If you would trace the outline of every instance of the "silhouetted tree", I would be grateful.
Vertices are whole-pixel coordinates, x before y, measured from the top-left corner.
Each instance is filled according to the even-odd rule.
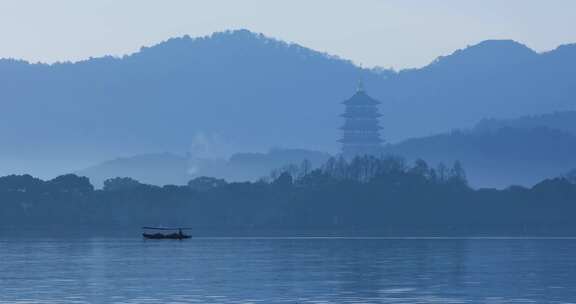
[[[53,190],[61,192],[66,192],[84,194],[94,191],[94,188],[87,177],[81,177],[74,174],[65,174],[57,177],[47,182],[48,186]]]
[[[456,185],[467,186],[467,183],[466,174],[460,162],[456,161],[453,166],[450,170],[449,182]]]
[[[438,178],[438,182],[443,183],[447,182],[449,177],[449,170],[447,166],[443,163],[439,163],[436,169],[436,170]]]
[[[333,158],[320,167],[308,170],[306,165],[286,166],[275,179],[270,181],[228,183],[224,180],[208,177],[195,178],[186,186],[167,185],[160,187],[143,184],[131,179],[117,178],[108,180],[104,190],[93,190],[87,179],[72,174],[45,181],[27,175],[0,177],[0,233],[8,229],[27,230],[19,228],[58,227],[65,229],[95,231],[158,224],[191,226],[207,234],[221,233],[226,235],[248,233],[263,235],[278,233],[284,234],[401,235],[576,235],[576,225],[572,219],[576,209],[576,184],[565,177],[545,180],[530,188],[513,186],[504,190],[492,189],[471,189],[466,183],[464,168],[457,162],[450,168],[443,166],[433,169],[420,159],[410,166],[401,158],[385,156],[381,157],[360,157],[349,161]]]
[[[293,179],[292,174],[291,174],[288,172],[284,172],[275,180],[274,180],[273,184],[277,186],[284,187],[288,187],[293,185]]]
[[[5,192],[11,191],[20,192],[38,192],[42,191],[45,187],[44,186],[45,182],[40,179],[33,177],[30,175],[10,175],[8,176],[0,177],[0,191]]]
[[[113,178],[105,180],[103,184],[103,190],[106,191],[120,191],[131,190],[143,184],[131,178],[127,177],[115,177],[117,178]]]
[[[192,180],[188,182],[188,187],[196,191],[203,192],[218,188],[226,185],[227,183],[224,179],[220,179],[211,177],[207,177],[203,176],[204,177],[199,177]]]
[[[424,177],[428,177],[429,173],[429,167],[427,163],[423,160],[421,159],[417,159],[414,164],[414,166],[410,169],[410,173],[420,176]]]

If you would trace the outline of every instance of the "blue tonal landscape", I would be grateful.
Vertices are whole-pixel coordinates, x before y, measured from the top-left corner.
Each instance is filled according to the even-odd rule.
[[[576,54],[576,2],[523,0],[356,1],[334,0],[303,1],[225,0],[203,1],[21,0],[0,3],[0,304],[118,303],[311,304],[441,304],[576,303]]]

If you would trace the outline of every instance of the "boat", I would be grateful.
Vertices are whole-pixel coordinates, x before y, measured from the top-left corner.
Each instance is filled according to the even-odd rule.
[[[191,235],[183,233],[183,230],[188,230],[191,228],[174,227],[176,228],[156,227],[141,227],[145,230],[142,234],[144,239],[168,239],[177,240],[190,239]]]

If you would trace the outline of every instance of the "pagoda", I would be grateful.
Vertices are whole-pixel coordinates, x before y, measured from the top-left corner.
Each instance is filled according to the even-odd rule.
[[[346,108],[345,113],[340,115],[346,119],[344,125],[340,128],[343,132],[343,136],[339,141],[342,145],[342,153],[346,158],[365,155],[376,155],[381,153],[381,144],[383,141],[380,136],[380,131],[379,118],[381,115],[378,110],[377,106],[380,102],[367,95],[363,87],[362,83],[360,83],[356,92],[351,98],[343,102]]]

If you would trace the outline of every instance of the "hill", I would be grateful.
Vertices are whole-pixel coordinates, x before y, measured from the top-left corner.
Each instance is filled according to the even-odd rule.
[[[433,163],[450,163],[459,160],[466,169],[468,178],[471,185],[477,187],[497,187],[502,188],[512,185],[518,185],[531,186],[544,179],[556,177],[564,174],[570,169],[576,167],[576,135],[565,132],[544,127],[530,128],[518,128],[504,127],[499,129],[479,131],[475,130],[457,131],[427,137],[410,139],[394,145],[390,145],[385,148],[385,152],[403,156],[410,160],[421,158]]]
[[[576,45],[566,45],[552,51],[539,54],[516,42],[515,41],[486,41],[457,51],[450,55],[441,57],[429,65],[420,69],[401,71],[396,77],[392,77],[385,81],[385,90],[393,102],[390,107],[382,112],[394,114],[385,116],[387,132],[400,127],[405,137],[416,137],[444,132],[457,128],[470,128],[478,121],[485,118],[499,119],[569,110],[574,109],[576,98],[573,88],[576,84]]]
[[[369,93],[382,101],[384,136],[391,142],[445,132],[455,128],[470,127],[485,117],[506,118],[570,109],[576,101],[576,45],[567,45],[546,53],[539,54],[514,41],[486,41],[439,58],[427,67],[397,72],[361,69],[349,61],[244,30],[238,30],[197,38],[184,37],[174,38],[120,58],[109,57],[93,58],[75,63],[35,64],[9,59],[0,60],[0,103],[4,109],[0,115],[0,167],[16,168],[43,176],[50,176],[123,155],[155,154],[166,152],[183,154],[189,151],[198,133],[221,138],[227,148],[226,155],[241,151],[265,151],[274,146],[290,147],[333,152],[337,151],[338,127],[341,123],[342,101],[353,93],[358,79],[362,78]],[[33,162],[39,159],[55,165],[40,172]]]
[[[563,175],[576,166],[576,135],[563,131],[544,127],[524,128],[503,127],[494,129],[479,129],[462,130],[411,139],[388,145],[383,150],[384,154],[400,156],[410,161],[423,159],[435,165],[440,163],[451,164],[459,160],[466,170],[470,185],[474,187],[494,187],[503,188],[513,185],[531,186],[544,179]],[[112,160],[75,172],[82,176],[87,176],[95,186],[100,187],[105,179],[116,177],[130,177],[143,182],[156,185],[175,184],[186,184],[188,180],[200,176],[210,176],[236,182],[255,181],[268,176],[276,169],[282,168],[290,164],[299,164],[304,160],[309,160],[314,167],[326,161],[331,156],[326,153],[297,149],[274,149],[264,153],[237,153],[228,158],[195,158],[190,155],[182,156],[166,154],[140,155]]]
[[[143,183],[158,185],[162,186],[167,184],[180,185],[186,184],[191,178],[188,171],[189,167],[189,159],[185,156],[167,153],[159,154],[146,154],[119,158],[103,162],[78,171],[75,174],[88,177],[94,186],[101,188],[106,179],[118,177],[129,177],[137,180]]]
[[[479,132],[488,132],[507,127],[514,128],[530,129],[542,127],[559,130],[576,135],[576,111],[558,111],[556,112],[537,115],[523,116],[518,118],[506,119],[484,119],[475,125],[474,129]]]
[[[104,57],[78,62],[49,65],[10,60],[0,60],[0,82],[4,86],[0,93],[0,102],[4,109],[0,115],[0,143],[3,147],[0,158],[20,163],[24,170],[33,168],[27,167],[27,160],[38,158],[58,162],[66,169],[66,156],[83,157],[89,163],[115,158],[119,156],[168,152],[181,153],[188,151],[197,134],[221,137],[230,148],[228,154],[239,151],[264,151],[273,146],[302,147],[335,150],[341,106],[339,102],[352,94],[361,75],[373,87],[386,76],[359,69],[348,61],[243,30],[217,33],[207,37],[196,38],[184,37],[171,39],[122,58]],[[34,147],[42,147],[41,153]]]
[[[325,162],[331,156],[326,153],[297,149],[282,149],[276,148],[264,153],[236,153],[228,158],[197,158],[190,155],[179,155],[167,153],[138,155],[110,160],[75,172],[75,174],[88,177],[95,187],[101,188],[106,179],[118,177],[129,177],[144,183],[161,186],[168,184],[183,185],[195,177],[204,176],[222,178],[234,182],[255,181],[269,176],[274,169],[278,169],[290,164],[299,164],[306,159],[316,166]]]

